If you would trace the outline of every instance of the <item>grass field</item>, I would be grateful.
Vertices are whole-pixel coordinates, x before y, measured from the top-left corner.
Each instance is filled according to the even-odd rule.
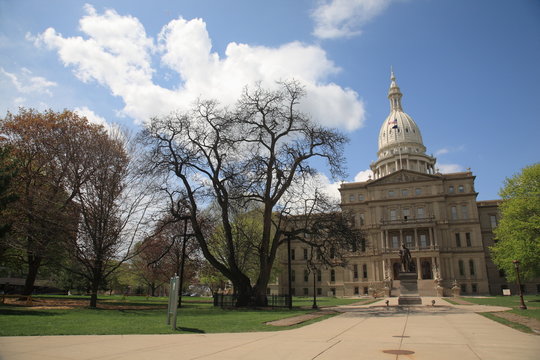
[[[520,300],[519,296],[502,296],[480,297],[463,297],[464,300],[474,303],[483,305],[502,306],[508,307],[512,308],[511,312],[524,316],[534,318],[540,320],[540,295],[525,295],[524,298],[525,303],[528,308],[527,310],[523,310],[519,309],[520,304]]]
[[[326,318],[327,316],[306,323],[284,328],[265,325],[266,322],[312,312],[308,309],[301,309],[297,306],[311,305],[311,298],[295,298],[293,302],[295,306],[292,310],[284,309],[259,310],[243,309],[222,309],[213,307],[211,298],[183,297],[183,307],[178,311],[177,330],[173,330],[166,323],[166,314],[167,298],[158,298],[110,296],[101,296],[98,301],[98,309],[90,309],[83,306],[68,309],[51,307],[47,308],[17,306],[13,305],[0,305],[0,336],[59,335],[108,334],[150,334],[195,333],[243,332],[260,331],[274,331],[299,327]],[[39,306],[40,302],[67,300],[86,304],[87,296],[36,296],[34,305]],[[319,298],[318,302],[320,306],[326,306],[358,302],[358,299]]]

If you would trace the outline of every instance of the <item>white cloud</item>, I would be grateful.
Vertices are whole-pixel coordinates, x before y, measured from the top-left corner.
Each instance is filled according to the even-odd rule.
[[[370,169],[366,169],[368,170],[365,170],[358,172],[354,178],[354,181],[357,182],[363,182],[369,180],[370,178],[373,179],[373,173]]]
[[[345,37],[349,37],[361,34],[360,27],[384,11],[393,0],[327,0],[321,2],[319,6],[312,11],[312,17],[315,22],[315,27],[313,33],[316,37],[323,39],[329,39]]]
[[[110,126],[109,125],[105,118],[102,117],[98,115],[93,111],[84,105],[82,108],[78,107],[77,107],[73,110],[80,116],[86,117],[89,122],[92,123],[106,127]]]
[[[456,147],[448,147],[442,148],[436,151],[435,154],[437,156],[455,152],[460,152],[464,150],[465,148],[465,146],[464,145],[460,145]]]
[[[436,167],[438,168],[439,172],[444,173],[449,173],[460,172],[464,171],[464,167],[458,164],[445,164],[437,163]]]
[[[318,46],[293,42],[274,48],[229,42],[223,58],[212,50],[212,44],[203,19],[188,20],[180,18],[167,23],[155,39],[147,36],[144,28],[137,18],[120,15],[113,10],[108,10],[100,16],[92,6],[86,5],[87,14],[80,21],[80,29],[87,37],[64,37],[51,27],[36,37],[35,45],[43,44],[56,51],[64,65],[71,67],[78,78],[83,82],[95,81],[111,90],[113,95],[121,97],[125,105],[121,112],[141,123],[154,116],[189,107],[198,98],[216,98],[227,106],[237,100],[243,88],[261,81],[264,86],[274,86],[276,80],[296,79],[305,85],[308,93],[301,110],[308,111],[320,124],[353,130],[362,126],[364,119],[364,106],[355,91],[343,88],[326,80],[340,70],[328,59],[324,50]],[[178,82],[175,88],[165,88],[154,83],[152,78],[156,71],[151,58],[155,53],[161,57],[161,65],[178,73]]]
[[[443,148],[438,150],[435,152],[436,157],[437,156],[449,153],[450,150],[447,148]]]
[[[37,76],[32,76],[32,72],[26,68],[22,68],[19,75],[12,73],[8,72],[3,68],[0,67],[0,71],[3,75],[9,79],[18,92],[26,94],[35,93],[48,94],[46,95],[52,96],[52,92],[48,89],[58,85],[56,83],[48,80],[43,77]]]

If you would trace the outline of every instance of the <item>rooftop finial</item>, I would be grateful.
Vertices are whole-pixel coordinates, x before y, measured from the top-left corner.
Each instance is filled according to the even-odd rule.
[[[395,76],[393,71],[393,67],[391,64],[391,80],[394,81],[395,81]]]

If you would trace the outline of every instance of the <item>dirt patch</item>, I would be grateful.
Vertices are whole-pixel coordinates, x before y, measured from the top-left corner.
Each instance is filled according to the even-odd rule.
[[[536,334],[540,334],[540,321],[536,319],[524,316],[509,312],[496,312],[491,314],[496,316],[507,320],[513,322],[526,326],[532,329]]]
[[[459,297],[452,297],[454,298],[449,299],[457,304],[462,305],[474,305],[474,303],[469,302]]]
[[[85,308],[89,306],[89,300],[85,299],[66,299],[44,298],[36,298],[32,299],[31,303],[26,300],[21,300],[16,297],[11,298],[6,298],[4,302],[7,305],[27,307],[38,309],[66,309]],[[130,305],[122,303],[116,304],[113,302],[101,302],[98,300],[97,308],[103,309],[120,310],[149,310],[153,309],[166,308],[166,304],[160,305]]]
[[[337,312],[329,311],[319,311],[317,312],[291,317],[279,320],[267,322],[266,325],[277,326],[292,326],[298,324],[327,315],[331,314],[335,314]]]

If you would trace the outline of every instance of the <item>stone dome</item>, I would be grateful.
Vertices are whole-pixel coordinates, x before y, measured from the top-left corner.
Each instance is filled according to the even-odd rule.
[[[400,110],[392,110],[382,125],[379,133],[378,144],[378,148],[379,152],[390,149],[398,144],[407,144],[413,146],[417,145],[425,151],[420,130],[412,118],[404,112]]]
[[[378,160],[370,166],[374,174],[375,179],[382,177],[402,169],[411,170],[424,173],[433,174],[435,170],[434,167],[436,159],[430,156],[426,155],[426,149],[424,145],[419,127],[411,117],[403,111],[401,103],[402,93],[396,83],[394,74],[392,70],[391,77],[391,84],[388,93],[388,98],[390,102],[390,112],[381,127],[378,139]]]

